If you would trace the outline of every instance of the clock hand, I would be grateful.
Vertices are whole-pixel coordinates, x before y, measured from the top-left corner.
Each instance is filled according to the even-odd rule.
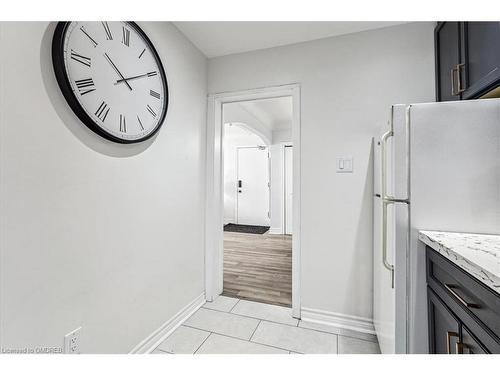
[[[148,76],[156,75],[156,73],[155,71],[135,76],[126,78],[120,79],[115,82],[115,86],[116,85],[122,82],[127,82],[127,81],[136,79],[141,78]]]
[[[116,66],[112,61],[109,56],[108,56],[106,52],[104,55],[108,61],[112,66],[120,77],[124,79],[123,75],[121,73]],[[129,89],[132,90],[132,88],[125,79],[125,82]]]

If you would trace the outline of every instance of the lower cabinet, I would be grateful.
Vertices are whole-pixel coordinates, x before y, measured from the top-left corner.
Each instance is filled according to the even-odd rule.
[[[466,326],[461,323],[449,309],[429,287],[428,289],[429,326],[429,350],[431,354],[488,354],[488,352],[474,335],[470,331]]]
[[[462,326],[461,344],[459,344],[459,354],[487,354],[488,352],[484,349],[482,345],[466,327]]]
[[[486,286],[431,248],[427,246],[427,282],[429,337],[429,353],[434,354],[500,354],[500,295]]]
[[[429,345],[430,353],[437,354],[449,354],[458,353],[458,346],[461,341],[459,332],[460,330],[460,323],[448,308],[430,288],[428,288],[429,327]]]

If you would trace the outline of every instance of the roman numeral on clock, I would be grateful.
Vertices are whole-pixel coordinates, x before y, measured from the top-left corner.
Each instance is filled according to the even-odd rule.
[[[108,24],[108,22],[101,22],[105,31],[106,35],[106,39],[109,40],[113,40],[112,34]]]
[[[81,26],[80,29],[90,40],[93,44],[95,49],[96,46],[97,48],[98,43],[87,33],[83,26]]]
[[[81,95],[84,95],[93,91],[95,91],[95,86],[93,81],[92,78],[90,78],[86,79],[76,80],[75,83]]]
[[[150,95],[158,99],[160,99],[160,94],[154,91],[155,90],[150,90]]]
[[[149,77],[156,76],[157,74],[157,72],[155,71],[151,72],[148,72],[147,75]]]
[[[138,115],[137,114],[137,119],[141,129],[143,132],[144,128],[143,125]]]
[[[130,39],[130,30],[125,27],[122,27],[122,43],[128,47],[129,47]]]
[[[140,59],[146,50],[145,47],[138,57]]]
[[[120,114],[120,132],[126,133],[127,132],[126,127],[126,123],[125,116]]]
[[[154,111],[150,106],[151,105],[147,105],[147,109],[152,116],[155,117],[157,116],[155,115],[157,115]]]
[[[88,67],[92,66],[91,65],[91,58],[81,55],[77,53],[73,50],[71,50],[71,59],[72,59]]]
[[[103,101],[100,105],[95,113],[96,116],[103,122],[104,122],[109,112],[110,108],[107,104]]]

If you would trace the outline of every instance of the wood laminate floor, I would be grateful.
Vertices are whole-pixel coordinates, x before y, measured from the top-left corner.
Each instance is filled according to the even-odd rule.
[[[292,237],[287,235],[251,234],[224,232],[224,264],[223,295],[231,297],[284,306],[291,306],[292,278]]]

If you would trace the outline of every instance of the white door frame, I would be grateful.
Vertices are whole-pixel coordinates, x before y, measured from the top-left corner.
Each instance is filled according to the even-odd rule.
[[[299,319],[301,313],[300,292],[300,183],[300,138],[300,84],[290,84],[288,85],[278,86],[247,90],[243,91],[212,94],[208,96],[207,125],[206,205],[205,228],[205,293],[207,301],[213,301],[223,291],[223,145],[222,141],[223,131],[222,105],[228,103],[291,96],[293,105],[292,135],[293,151],[293,214],[292,261],[292,315]]]
[[[282,144],[281,150],[283,163],[282,164],[282,175],[281,173],[282,181],[282,208],[281,212],[282,234],[286,234],[286,193],[286,178],[285,174],[286,166],[286,158],[285,151],[287,147],[292,147],[292,153],[293,151],[293,145],[290,141]],[[292,199],[292,217],[293,215],[293,197]],[[292,161],[292,169],[293,167],[293,159]],[[293,228],[292,230],[292,237],[293,235]],[[291,180],[293,181],[293,175]],[[293,221],[292,223],[292,229],[293,227]],[[293,241],[293,236],[292,239]]]

